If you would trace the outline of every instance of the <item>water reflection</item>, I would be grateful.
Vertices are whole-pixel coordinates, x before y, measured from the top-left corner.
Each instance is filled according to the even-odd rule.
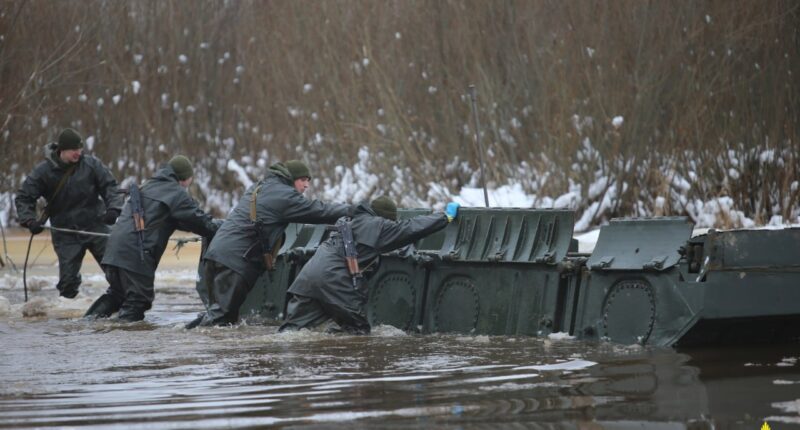
[[[197,305],[193,290],[179,275],[143,323],[122,324],[111,321],[87,322],[55,312],[33,320],[9,314],[0,317],[0,334],[4,347],[0,351],[0,428],[67,427],[94,428],[238,428],[275,426],[352,428],[354,424],[367,427],[462,428],[759,428],[765,417],[780,425],[798,421],[800,374],[797,369],[798,346],[680,351],[530,338],[444,335],[412,336],[390,327],[378,327],[370,337],[354,337],[311,332],[277,334],[275,325],[183,330],[182,325],[193,318]]]

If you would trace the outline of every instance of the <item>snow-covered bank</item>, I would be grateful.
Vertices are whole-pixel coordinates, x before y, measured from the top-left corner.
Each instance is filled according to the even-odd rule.
[[[574,169],[595,179],[582,184],[574,181],[569,174],[552,168],[538,169],[522,161],[517,167],[505,166],[506,183],[490,182],[487,188],[490,207],[555,209],[575,210],[575,232],[589,232],[616,217],[687,216],[699,228],[749,228],[767,226],[779,227],[800,223],[800,209],[785,197],[783,205],[791,208],[786,219],[781,214],[788,212],[773,204],[769,214],[751,217],[728,195],[717,195],[705,199],[692,196],[709,187],[700,181],[701,175],[692,168],[679,174],[673,167],[674,160],[664,160],[669,165],[659,170],[666,186],[659,190],[638,190],[638,200],[631,201],[630,184],[608,173],[614,163],[600,159],[589,140],[585,139],[577,154]],[[443,209],[447,201],[456,201],[466,207],[484,207],[484,193],[480,186],[480,172],[469,168],[468,164],[456,157],[446,167],[445,176],[462,175],[467,179],[463,186],[456,181],[415,180],[408,166],[395,165],[390,169],[381,169],[380,160],[385,156],[365,146],[360,149],[353,165],[337,165],[330,175],[317,174],[315,163],[309,163],[312,167],[312,187],[308,193],[309,197],[331,201],[356,203],[382,195],[394,197],[401,207]],[[213,167],[196,166],[194,192],[207,209],[222,217],[231,210],[244,190],[265,174],[269,165],[276,161],[264,150],[258,157],[245,156],[237,160],[225,157],[215,159]],[[0,223],[5,226],[16,225],[12,191],[0,193]],[[234,180],[233,188],[225,191],[218,188],[220,175]],[[563,182],[566,177],[570,186],[558,194],[551,194],[555,188],[550,182]],[[773,152],[755,158],[769,164],[782,156]],[[731,169],[723,185],[741,176],[736,169]],[[733,154],[729,154],[727,162],[740,165]],[[138,178],[125,177],[121,184],[125,185]],[[791,186],[793,190],[799,188],[796,180]],[[756,199],[757,207],[765,206]],[[228,146],[234,147],[236,142],[228,142]]]

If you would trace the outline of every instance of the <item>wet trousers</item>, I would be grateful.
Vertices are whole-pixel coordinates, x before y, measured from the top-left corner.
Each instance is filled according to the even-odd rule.
[[[312,328],[331,320],[338,324],[342,331],[352,334],[370,334],[370,325],[364,312],[366,301],[366,296],[360,303],[356,303],[349,309],[343,306],[322,301],[301,295],[292,294],[287,307],[287,316],[279,331],[298,330],[304,328]]]
[[[74,298],[78,293],[82,279],[80,272],[83,260],[87,250],[91,253],[98,264],[102,261],[107,241],[107,237],[88,236],[59,232],[53,232],[52,236],[53,246],[58,259],[59,273],[59,280],[56,286],[61,297]],[[108,229],[104,225],[90,230],[107,233]]]
[[[244,278],[236,272],[224,265],[212,260],[204,260],[201,281],[197,284],[197,289],[207,309],[206,315],[202,318],[201,326],[224,325],[236,324],[239,319],[239,310],[253,286],[248,284]]]
[[[109,287],[104,295],[97,299],[87,312],[85,317],[94,318],[106,318],[115,312],[119,311],[118,319],[128,321],[138,321],[144,319],[144,313],[151,308],[154,297],[154,285],[152,277],[129,271],[115,266],[105,265],[103,267]]]

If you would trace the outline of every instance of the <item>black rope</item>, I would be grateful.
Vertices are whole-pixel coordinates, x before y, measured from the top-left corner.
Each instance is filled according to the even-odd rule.
[[[28,245],[27,247],[26,256],[23,268],[23,275],[24,297],[24,301],[27,302],[28,300],[27,282],[26,278],[28,261],[32,245],[32,241],[35,234],[31,233]]]

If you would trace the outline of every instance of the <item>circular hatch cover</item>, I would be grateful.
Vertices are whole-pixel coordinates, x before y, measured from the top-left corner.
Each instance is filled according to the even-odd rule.
[[[401,272],[391,272],[383,277],[374,289],[370,292],[369,321],[372,326],[383,324],[389,325],[407,331],[411,326],[416,304],[416,292],[411,284],[409,275]]]
[[[446,281],[438,293],[435,302],[434,325],[434,331],[441,332],[472,333],[476,327],[480,310],[477,290],[468,278],[456,278]]]
[[[624,280],[619,282],[611,288],[606,298],[603,311],[603,320],[604,336],[615,342],[627,344],[645,344],[653,329],[655,318],[655,299],[650,284],[643,280]]]

